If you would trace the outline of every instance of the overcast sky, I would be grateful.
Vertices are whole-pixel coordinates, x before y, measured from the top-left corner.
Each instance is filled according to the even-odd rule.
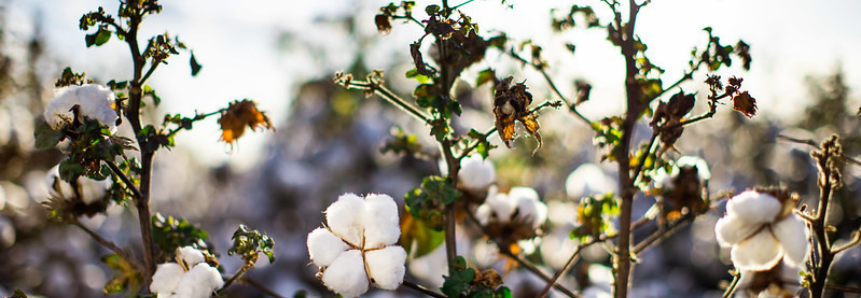
[[[318,0],[314,1],[278,0],[218,1],[204,0],[163,0],[164,12],[145,21],[141,39],[167,30],[193,48],[204,70],[196,77],[189,76],[188,54],[172,59],[167,67],[160,67],[150,84],[155,87],[165,102],[164,108],[172,113],[210,112],[225,106],[232,99],[253,98],[269,113],[278,126],[288,114],[289,101],[300,81],[328,75],[349,65],[357,43],[346,38],[347,32],[339,27],[314,25],[316,20],[355,14],[360,21],[359,31],[377,38],[364,45],[370,49],[366,63],[371,67],[386,69],[396,63],[409,63],[406,48],[421,32],[414,26],[396,24],[390,35],[374,35],[373,16],[379,7],[391,1],[367,0]],[[757,99],[763,114],[774,118],[790,117],[801,112],[806,98],[805,77],[809,75],[829,75],[841,63],[854,99],[861,88],[860,27],[861,1],[847,0],[804,1],[800,0],[655,0],[641,11],[636,30],[649,48],[647,54],[654,63],[668,70],[665,82],[677,79],[686,67],[691,48],[705,44],[706,36],[702,28],[710,25],[727,45],[741,38],[750,44],[753,58],[752,70],[747,74],[736,66],[722,73],[743,75],[745,86]],[[606,33],[602,30],[575,30],[558,35],[549,31],[548,10],[554,7],[566,12],[571,3],[592,3],[604,23],[608,21],[609,11],[600,1],[509,0],[515,9],[506,9],[496,0],[478,0],[462,9],[477,22],[485,35],[491,30],[501,30],[518,40],[531,39],[544,46],[556,77],[561,78],[563,92],[574,93],[569,83],[574,78],[585,78],[595,84],[591,100],[580,109],[595,118],[622,110],[624,64],[618,50],[605,41]],[[77,23],[81,15],[102,6],[113,15],[118,3],[112,0],[7,0],[7,25],[13,36],[27,36],[32,30],[32,20],[40,17],[49,55],[95,78],[127,78],[131,71],[127,48],[115,40],[102,47],[87,49]],[[272,136],[271,132],[251,134],[241,140],[238,148],[231,155],[227,146],[217,142],[219,131],[214,119],[177,138],[178,144],[200,150],[198,157],[207,162],[235,159],[244,165],[260,156],[264,141]],[[563,49],[566,42],[577,44],[577,55],[570,55]],[[489,60],[475,69],[483,69],[504,59],[488,56]],[[533,82],[542,82],[534,73],[523,71],[521,75]],[[430,1],[417,1],[417,11],[421,12]],[[704,75],[693,85],[688,85],[686,90],[695,90]]]

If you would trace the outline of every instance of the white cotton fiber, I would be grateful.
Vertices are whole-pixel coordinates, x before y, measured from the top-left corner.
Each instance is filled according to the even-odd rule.
[[[363,219],[365,242],[365,249],[379,248],[397,242],[400,236],[398,209],[397,205],[390,196],[382,194],[371,194],[365,197],[365,205]]]
[[[762,231],[733,247],[731,254],[731,259],[736,267],[743,270],[754,270],[758,271],[770,269],[776,265],[780,259],[782,251],[780,245],[770,232],[766,231]]]
[[[755,191],[745,191],[729,200],[726,206],[727,214],[731,214],[736,216],[748,223],[755,224],[769,223],[774,221],[776,216],[782,211],[782,204],[773,196]]]
[[[490,196],[485,200],[485,204],[490,208],[490,218],[493,218],[495,216],[498,221],[504,223],[509,221],[514,210],[516,206],[513,203],[508,195],[503,193],[496,193],[492,196]]]
[[[325,212],[328,225],[333,233],[355,246],[360,247],[362,243],[363,228],[361,220],[363,213],[365,203],[363,199],[351,193],[340,196],[338,200],[330,205]]]
[[[159,264],[152,278],[152,282],[149,288],[151,292],[161,295],[162,294],[170,294],[176,287],[185,273],[184,269],[178,263],[165,263],[163,264]]]
[[[184,247],[180,248],[180,256],[190,267],[205,261],[204,255],[198,250],[193,247],[189,246]]]
[[[604,173],[603,169],[599,165],[592,163],[588,163],[580,165],[576,170],[572,171],[566,179],[566,193],[570,198],[577,199],[593,195],[599,195],[615,191],[617,188],[616,181]]]
[[[336,259],[338,255],[350,248],[345,242],[333,234],[326,228],[318,228],[308,234],[307,243],[308,250],[311,260],[319,267],[324,267],[328,266]]]
[[[708,180],[712,177],[707,163],[704,159],[696,156],[682,156],[677,160],[676,167],[696,167],[699,179],[704,180]]]
[[[331,290],[347,298],[356,297],[367,292],[369,286],[361,252],[357,250],[350,250],[341,254],[323,273],[322,282]]]
[[[780,243],[783,249],[785,257],[785,262],[792,267],[798,267],[804,262],[809,253],[810,244],[808,240],[809,238],[809,232],[803,219],[796,214],[793,213],[782,220],[772,225],[772,231]]]
[[[494,182],[496,178],[495,169],[492,162],[488,159],[484,159],[480,154],[474,154],[461,160],[461,169],[459,173],[460,186],[472,191],[478,192],[486,190],[492,182]]]
[[[113,107],[115,101],[115,97],[112,91],[108,88],[104,86],[93,84],[89,84],[81,86],[70,86],[58,89],[56,95],[49,104],[44,113],[45,118],[49,125],[55,130],[72,122],[74,114],[70,111],[75,105],[79,105],[79,116],[96,120],[110,129],[112,133],[116,131],[116,121],[119,117]]]
[[[382,249],[365,252],[365,260],[368,266],[369,271],[369,275],[373,280],[376,287],[387,290],[395,290],[403,281],[405,270],[406,251],[400,246],[389,246]]]
[[[734,215],[726,215],[718,220],[715,226],[715,232],[718,243],[722,246],[728,246],[736,244],[749,237],[763,226],[759,224],[751,224],[744,221]]]

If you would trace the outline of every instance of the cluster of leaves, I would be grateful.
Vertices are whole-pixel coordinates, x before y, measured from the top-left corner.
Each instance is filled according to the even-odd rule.
[[[144,286],[144,280],[142,274],[124,258],[117,254],[111,254],[102,258],[102,262],[107,266],[115,271],[114,275],[107,282],[103,290],[104,294],[109,295],[116,295],[121,294],[127,291],[128,295],[125,297],[138,297],[137,295]]]
[[[391,129],[391,134],[392,138],[386,142],[380,152],[384,154],[391,152],[395,154],[402,154],[414,156],[419,156],[422,152],[422,146],[418,143],[418,139],[416,135],[407,133],[399,126],[396,126]]]
[[[92,80],[86,80],[86,73],[75,73],[70,67],[66,67],[63,71],[61,75],[55,82],[55,87],[59,88],[62,87],[74,85],[81,85],[89,83],[92,83]]]
[[[401,216],[400,222],[401,234],[400,242],[408,255],[418,258],[428,254],[440,246],[444,241],[444,233],[438,228],[433,228],[423,219],[414,217],[409,211]]]
[[[228,255],[239,254],[246,264],[251,264],[252,267],[261,254],[266,255],[270,264],[276,260],[272,250],[275,244],[274,240],[263,233],[255,229],[250,229],[244,225],[240,225],[234,233],[232,237],[233,243],[232,247],[228,251]]]
[[[622,132],[621,127],[623,120],[621,117],[613,116],[591,123],[593,129],[596,133],[596,135],[593,139],[593,144],[597,145],[600,148],[610,147],[609,151],[601,156],[601,161],[609,160],[610,161],[614,161],[618,155],[619,145],[622,139]]]
[[[756,114],[757,109],[756,100],[746,91],[741,91],[742,78],[732,77],[726,81],[728,85],[724,86],[720,76],[714,75],[710,75],[705,82],[709,85],[710,92],[709,99],[710,101],[715,102],[721,99],[728,97],[733,101],[733,109],[742,113],[746,116],[750,118]]]
[[[600,22],[592,7],[587,5],[585,6],[573,5],[568,13],[559,18],[554,17],[551,21],[551,26],[555,31],[559,32],[576,26],[575,15],[581,15],[588,28],[601,27]],[[551,14],[555,14],[555,9],[551,9]]]
[[[577,211],[577,226],[571,230],[571,239],[577,239],[582,242],[599,239],[601,235],[606,235],[614,233],[613,221],[615,216],[618,216],[619,212],[618,203],[612,192],[599,196],[590,196],[581,199]]]
[[[511,291],[505,287],[501,287],[502,283],[502,279],[497,272],[492,269],[481,271],[471,267],[467,267],[465,259],[457,255],[450,271],[450,275],[444,276],[445,280],[441,288],[442,293],[449,297],[491,298],[508,298],[512,297]]]
[[[659,131],[659,136],[665,148],[671,148],[682,135],[684,128],[681,124],[684,120],[684,117],[693,109],[695,102],[695,96],[692,94],[686,94],[681,91],[674,95],[666,102],[660,101],[655,111],[651,121],[651,125],[655,131]]]
[[[165,217],[159,214],[152,215],[153,238],[154,242],[157,246],[162,254],[163,259],[165,253],[173,253],[177,248],[187,246],[192,246],[201,250],[205,250],[207,246],[204,242],[209,238],[209,234],[204,230],[192,224],[185,219],[178,219],[171,216]]]
[[[709,36],[709,43],[706,49],[699,53],[695,47],[692,51],[692,56],[696,57],[698,54],[700,61],[705,62],[710,71],[716,71],[723,65],[729,68],[732,64],[732,59],[731,54],[734,54],[742,60],[744,69],[749,71],[751,62],[750,49],[749,45],[740,39],[735,46],[729,45],[724,45],[720,43],[720,38],[714,35],[710,26],[702,29],[707,32]],[[693,61],[688,63],[693,65]]]
[[[230,104],[227,109],[221,111],[221,117],[218,121],[222,129],[222,140],[227,143],[235,143],[243,134],[246,127],[254,131],[259,127],[272,130],[276,130],[268,117],[262,112],[258,110],[254,101],[247,99],[240,100],[242,101],[237,100]],[[186,125],[180,120],[184,128]]]
[[[443,217],[443,212],[446,205],[452,204],[463,195],[452,184],[449,177],[429,176],[424,178],[420,186],[405,194],[405,198],[406,210],[414,217],[421,220],[430,227],[436,230],[442,230],[444,222]]]

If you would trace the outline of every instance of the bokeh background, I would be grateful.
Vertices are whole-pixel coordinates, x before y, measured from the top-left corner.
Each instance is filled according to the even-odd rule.
[[[419,27],[395,22],[392,33],[379,34],[372,18],[387,1],[367,0],[278,1],[182,1],[163,1],[164,13],[145,19],[141,37],[170,32],[191,47],[203,68],[199,76],[191,77],[186,53],[174,58],[149,81],[164,101],[147,116],[158,120],[162,114],[212,112],[236,99],[253,98],[274,122],[278,130],[245,135],[235,147],[218,142],[220,132],[214,118],[177,137],[178,148],[157,154],[153,197],[155,212],[188,219],[206,230],[228,273],[241,266],[241,260],[225,255],[232,232],[241,222],[266,232],[276,240],[276,264],[262,264],[248,274],[287,298],[300,289],[315,297],[332,297],[313,276],[316,270],[308,261],[304,237],[324,220],[321,211],[344,192],[388,194],[399,200],[428,174],[438,173],[435,148],[426,128],[376,97],[367,98],[331,84],[332,73],[344,70],[358,74],[382,68],[393,91],[408,97],[415,84],[402,74],[413,67],[407,46],[423,34]],[[761,112],[751,120],[723,105],[714,119],[688,128],[670,156],[695,155],[705,158],[712,169],[711,193],[782,183],[809,201],[817,197],[816,170],[809,157],[811,147],[776,140],[779,134],[818,141],[834,133],[842,134],[847,155],[858,156],[861,151],[856,112],[861,104],[860,18],[861,2],[848,0],[807,1],[655,0],[640,12],[636,30],[648,47],[649,59],[666,70],[665,83],[681,78],[693,46],[704,46],[708,37],[701,29],[710,25],[725,44],[741,39],[751,45],[752,69],[747,73],[737,64],[716,74],[744,77],[744,86],[757,99]],[[87,48],[77,22],[81,15],[102,6],[111,14],[118,4],[111,0],[0,0],[0,296],[9,295],[15,287],[44,297],[98,297],[113,272],[98,260],[108,252],[76,228],[52,224],[40,203],[46,198],[45,173],[63,157],[58,151],[35,151],[32,132],[44,107],[53,95],[53,82],[67,65],[98,82],[128,79],[132,66],[126,47],[115,40],[102,47]],[[579,107],[593,121],[623,111],[624,61],[602,30],[575,29],[555,34],[550,27],[550,15],[564,13],[574,4],[591,4],[605,23],[610,13],[600,1],[515,1],[478,0],[462,8],[486,34],[503,31],[516,41],[530,40],[543,46],[555,82],[568,97],[576,95],[575,80],[584,79],[593,85],[591,100]],[[502,147],[491,152],[500,187],[532,186],[554,210],[567,210],[578,198],[566,193],[566,178],[583,164],[598,163],[602,151],[593,146],[591,130],[563,111],[547,110],[541,116],[545,147],[532,157],[533,140],[521,140],[513,150]],[[729,279],[728,251],[717,247],[712,226],[722,213],[721,206],[663,244],[643,254],[634,278],[634,297],[720,297],[720,281]],[[455,128],[485,130],[493,126],[489,87],[471,88],[478,71],[489,67],[527,83],[537,99],[553,98],[541,75],[498,52],[489,51],[486,60],[468,70],[455,90],[465,109]],[[139,236],[134,212],[116,206],[84,223],[139,255]],[[846,187],[837,194],[833,217],[841,230],[860,226],[859,166],[845,166]],[[382,154],[380,150],[395,124],[418,136],[431,158]],[[598,249],[583,260],[565,282],[572,286],[600,285],[609,270],[606,253]],[[836,283],[861,286],[861,248],[841,254],[833,276]],[[482,252],[483,240],[463,239],[459,251],[481,266],[505,269],[508,264]],[[408,262],[408,279],[432,286],[441,281],[431,260]],[[520,269],[505,273],[507,283],[524,297],[542,284]],[[699,94],[694,113],[706,111],[704,71],[680,87]],[[258,290],[240,285],[232,288],[227,297],[265,297]],[[550,255],[539,252],[529,258],[551,270],[557,266]],[[574,216],[561,211],[551,225],[563,230]],[[637,198],[637,215],[644,213],[655,200],[645,196]],[[368,293],[377,296],[415,295],[408,290]],[[643,122],[635,136],[640,140],[650,135],[649,127]],[[609,177],[615,176],[615,164],[598,164]],[[427,1],[417,1],[416,17],[422,18]],[[584,183],[600,184],[599,175],[584,175]],[[567,42],[578,46],[574,55],[564,47]],[[643,237],[655,227],[647,227],[635,236]],[[560,252],[573,247],[560,244]]]

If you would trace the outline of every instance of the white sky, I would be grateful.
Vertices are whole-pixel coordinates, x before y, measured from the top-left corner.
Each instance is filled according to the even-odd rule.
[[[390,35],[374,35],[373,17],[378,7],[391,2],[378,0],[319,0],[315,1],[277,0],[222,1],[200,0],[163,0],[164,12],[145,21],[142,38],[168,31],[193,48],[204,70],[195,78],[190,77],[187,53],[169,60],[170,65],[160,67],[150,84],[158,91],[168,112],[190,115],[195,111],[210,112],[225,106],[233,99],[252,98],[268,113],[277,126],[283,122],[296,87],[305,79],[330,75],[348,65],[358,44],[344,41],[347,33],[339,28],[314,25],[315,19],[355,14],[359,20],[367,20],[358,28],[373,39],[366,44],[371,49],[366,62],[371,67],[387,69],[394,63],[410,63],[405,48],[421,34],[414,26],[397,24]],[[686,66],[692,47],[705,45],[707,35],[700,29],[711,25],[724,44],[733,44],[740,38],[750,44],[753,57],[752,71],[746,73],[736,66],[722,74],[743,76],[746,87],[758,101],[762,114],[772,117],[793,117],[802,111],[807,94],[804,81],[807,75],[828,75],[841,63],[854,99],[861,88],[860,48],[861,1],[845,0],[804,1],[799,0],[655,0],[641,11],[636,31],[649,46],[647,53],[653,63],[666,69],[665,85],[678,78]],[[508,0],[515,10],[500,7],[499,0],[479,0],[464,7],[463,11],[479,23],[482,31],[501,30],[518,40],[530,38],[544,46],[558,84],[565,94],[574,94],[570,82],[576,77],[585,78],[594,84],[592,99],[580,108],[588,115],[595,118],[622,110],[624,64],[618,50],[605,41],[606,33],[602,30],[574,30],[558,35],[549,31],[548,10],[554,6],[566,13],[571,3],[592,4],[604,22],[609,21],[609,10],[599,1]],[[115,14],[117,3],[112,0],[9,0],[8,31],[28,33],[34,16],[40,15],[45,22],[42,30],[46,38],[49,55],[96,79],[127,78],[131,71],[127,48],[115,40],[102,47],[87,49],[84,44],[84,33],[78,30],[78,20],[82,14],[102,6],[111,14]],[[237,150],[230,154],[228,147],[218,142],[219,132],[214,118],[179,136],[176,142],[199,152],[196,156],[205,162],[218,162],[229,159],[237,165],[249,166],[260,157],[265,140],[274,135],[270,132],[248,134],[240,140]],[[522,71],[536,90],[544,90],[543,81],[531,71]],[[506,59],[488,55],[488,61],[474,68],[480,70]],[[696,90],[706,75],[701,73],[685,90]],[[566,42],[577,44],[577,53],[573,57],[563,49]],[[416,14],[421,17],[428,1],[417,1]],[[327,60],[327,68],[319,68],[318,59]],[[300,48],[311,44],[312,50]]]

